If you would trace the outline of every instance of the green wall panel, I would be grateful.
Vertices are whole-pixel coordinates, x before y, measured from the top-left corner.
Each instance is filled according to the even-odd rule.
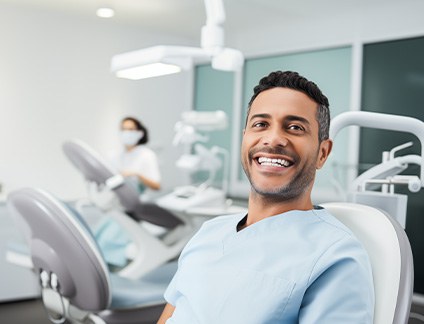
[[[204,145],[210,148],[215,145],[228,150],[231,159],[231,136],[233,124],[232,120],[233,110],[233,94],[234,74],[231,72],[226,72],[215,70],[209,65],[196,66],[195,75],[194,109],[198,111],[209,111],[222,110],[227,113],[228,119],[228,128],[224,130],[208,132],[203,134],[209,137],[209,142]],[[205,178],[205,174],[198,173],[194,178],[196,181],[200,181]],[[219,182],[222,178],[222,169],[216,177]]]
[[[423,98],[424,92],[424,37],[369,44],[364,47],[363,68],[362,106],[363,110],[409,116],[424,120]],[[412,154],[419,154],[421,148],[418,139],[414,136],[407,133],[368,129],[362,129],[360,144],[360,165],[368,166],[381,162],[382,151],[387,151],[396,146],[413,140],[414,146],[398,153],[397,155]],[[396,191],[408,194],[408,204],[406,230],[412,246],[415,266],[415,291],[424,294],[424,236],[422,232],[424,228],[424,191],[413,194],[401,188]],[[419,175],[419,168],[415,166],[407,169],[406,173]]]

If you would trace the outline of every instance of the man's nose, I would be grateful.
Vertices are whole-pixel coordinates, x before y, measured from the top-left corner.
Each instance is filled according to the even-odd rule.
[[[264,135],[263,139],[263,143],[264,145],[275,146],[280,146],[284,147],[288,145],[289,141],[288,137],[287,136],[283,130],[279,129],[271,129]]]

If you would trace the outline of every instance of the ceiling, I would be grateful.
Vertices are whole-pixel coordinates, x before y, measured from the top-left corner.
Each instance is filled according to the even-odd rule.
[[[114,22],[137,25],[147,29],[170,33],[181,37],[198,38],[200,33],[200,28],[204,25],[206,17],[204,4],[203,0],[0,0],[0,4],[5,3],[16,6],[24,6],[28,8],[42,8],[49,10],[65,11],[72,14],[94,17],[96,9],[102,5],[109,5],[115,9],[115,17],[111,18]],[[365,10],[386,6],[399,2],[399,0],[322,0],[318,1],[306,0],[223,0],[226,16],[225,29],[236,33],[251,29],[257,26],[269,25],[276,21],[280,22],[285,21],[289,22],[295,20],[321,17],[325,19],[335,15],[355,12],[359,14]],[[405,0],[401,2],[406,5],[417,0]]]

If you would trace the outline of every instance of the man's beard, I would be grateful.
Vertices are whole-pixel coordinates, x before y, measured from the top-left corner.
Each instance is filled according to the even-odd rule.
[[[286,185],[282,185],[271,189],[262,189],[257,187],[253,181],[245,162],[241,164],[247,177],[251,185],[252,190],[266,199],[270,201],[289,201],[294,200],[302,195],[313,184],[316,170],[315,163],[306,164],[302,169],[298,170]],[[249,158],[247,163],[254,164],[252,156],[258,152],[273,154],[285,155],[291,157],[296,162],[298,162],[300,158],[292,153],[286,152],[285,148],[263,148],[249,151]]]

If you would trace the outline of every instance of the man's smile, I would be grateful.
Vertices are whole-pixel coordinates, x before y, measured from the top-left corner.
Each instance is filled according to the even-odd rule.
[[[300,158],[294,153],[288,152],[288,150],[284,148],[278,147],[274,148],[268,147],[262,147],[251,150],[249,154],[250,161],[262,168],[264,168],[268,171],[278,172],[281,171],[286,170],[294,165]]]
[[[285,159],[275,158],[270,158],[261,156],[261,157],[256,158],[256,159],[261,166],[265,166],[284,167],[288,167],[293,164],[293,163]]]

